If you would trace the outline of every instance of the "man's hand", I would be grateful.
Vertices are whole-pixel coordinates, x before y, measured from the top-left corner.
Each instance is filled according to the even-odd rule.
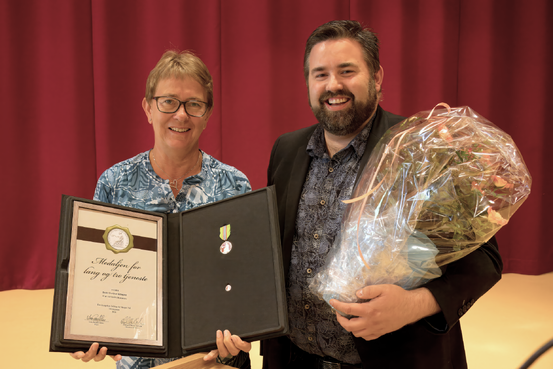
[[[103,347],[98,351],[99,343],[94,343],[90,346],[89,350],[85,353],[81,351],[73,353],[70,353],[70,356],[78,360],[82,360],[83,362],[87,362],[93,360],[97,362],[104,360],[107,354],[107,348]],[[117,361],[121,360],[122,356],[120,355],[111,356],[113,360]]]
[[[251,343],[242,341],[240,337],[233,335],[227,330],[223,332],[219,330],[216,333],[216,338],[217,350],[212,350],[211,352],[204,356],[204,361],[208,361],[216,359],[218,355],[223,359],[229,356],[237,356],[240,351],[249,352],[251,349]]]
[[[404,326],[415,322],[421,319],[435,314],[442,311],[430,291],[424,287],[409,291],[395,285],[372,285],[357,291],[357,297],[371,301],[360,303],[345,303],[331,298],[330,304],[336,309],[346,314],[356,316],[356,318],[348,319],[337,313],[337,320],[344,328],[355,336],[369,340],[373,340],[385,334],[398,330]]]

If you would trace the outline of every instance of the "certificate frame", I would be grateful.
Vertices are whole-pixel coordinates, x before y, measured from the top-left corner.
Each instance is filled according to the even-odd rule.
[[[50,351],[57,352],[87,351],[93,342],[97,342],[111,354],[147,357],[179,357],[216,348],[214,327],[230,330],[246,341],[250,341],[281,336],[288,333],[287,307],[275,190],[271,186],[174,214],[157,213],[64,195],[62,199],[50,346]],[[75,273],[78,256],[75,252],[77,241],[79,212],[84,210],[119,217],[130,217],[155,223],[157,237],[156,242],[156,308],[156,340],[128,339],[106,335],[71,333],[68,329],[74,323],[71,318],[84,297],[75,292]],[[207,291],[219,290],[220,278],[231,281],[232,293],[223,292],[225,299],[199,301],[203,288]],[[223,272],[214,280],[193,272],[189,266],[203,263]],[[106,234],[117,222],[105,221],[94,236],[101,247],[108,248]],[[262,315],[253,310],[246,320],[241,313],[243,300],[251,299],[251,304],[258,304],[261,298]],[[223,244],[229,240],[234,246],[230,253],[223,253]],[[239,276],[246,268],[251,275],[246,279]],[[218,306],[219,310],[204,309],[205,304]],[[119,236],[127,238],[120,229],[125,227],[117,223]],[[129,231],[135,243],[137,239],[136,231]],[[200,251],[210,248],[211,257]],[[244,253],[254,255],[255,259],[244,257]],[[206,324],[195,324],[201,318]],[[226,241],[227,233],[231,228],[230,238]],[[262,260],[264,268],[256,267]],[[252,290],[251,296],[243,291]],[[246,229],[251,225],[254,230]]]
[[[69,339],[161,346],[163,341],[163,303],[162,299],[163,293],[163,218],[158,215],[146,214],[79,201],[73,201],[73,211],[70,254],[77,257],[70,258],[69,266],[64,338]],[[80,310],[73,298],[82,288],[93,289],[92,283],[98,281],[109,286],[101,286],[103,300],[108,300],[109,305],[95,303],[106,307],[109,315],[89,313],[86,320],[95,326],[106,326],[106,319],[114,320],[109,312],[119,316],[122,325],[135,337],[144,331],[144,318],[149,324],[151,338],[132,338],[125,334],[117,336],[108,333],[101,335],[73,333],[74,325],[73,319],[75,310]],[[141,261],[128,262],[131,252],[154,255],[155,261],[148,260],[150,269],[155,269],[147,276],[154,279],[154,283],[149,283],[151,291],[147,291],[154,301],[146,306],[145,317],[133,317],[123,310],[124,316],[120,316],[121,309],[132,311],[132,307],[111,304],[110,299],[117,302],[121,299],[127,300],[129,290],[125,287],[136,277],[130,273],[143,266],[138,265]],[[77,270],[79,259],[78,244],[83,248],[102,249],[95,253],[96,258],[91,261],[89,265]],[[126,242],[122,241],[123,247],[112,246],[108,236],[117,232],[125,237]],[[104,223],[104,233],[101,240],[98,236],[102,229],[90,228],[86,226],[99,226],[99,223]],[[141,236],[136,232],[143,232],[142,228],[147,228],[154,239]],[[118,224],[130,225],[134,225],[134,229],[120,225]],[[78,275],[86,273],[86,279]],[[103,267],[103,271],[99,271],[97,267]],[[134,280],[141,281],[145,276]],[[113,333],[117,329],[109,329]],[[103,240],[104,244],[97,242]],[[149,242],[144,240],[154,240]]]
[[[167,252],[166,229],[167,215],[158,213],[129,208],[71,196],[62,195],[59,236],[50,343],[50,351],[61,352],[87,351],[92,343],[99,342],[102,347],[107,346],[111,352],[126,355],[141,352],[146,356],[159,357],[166,357],[168,350],[167,317],[167,297],[165,291],[167,287],[167,262],[165,257]],[[135,251],[144,252],[144,250],[154,251],[155,256],[154,287],[154,305],[155,312],[148,320],[149,324],[154,320],[154,338],[141,339],[94,333],[82,333],[82,327],[76,332],[72,331],[75,309],[79,304],[75,299],[88,299],[80,291],[89,292],[90,286],[83,286],[81,282],[76,280],[76,275],[82,273],[82,267],[77,273],[78,253],[78,243],[97,249],[99,253],[110,254],[108,248],[109,241],[105,238],[108,230],[114,227],[128,229],[133,245],[130,249],[111,254],[115,256],[113,260],[107,259],[104,264],[92,265],[97,268],[102,266],[104,271],[113,269],[122,256]],[[90,214],[83,217],[83,211],[97,215],[110,217],[116,219],[99,221],[105,225],[93,227],[85,221],[80,223],[81,218],[91,219]],[[142,230],[136,231],[142,224],[128,225],[138,221],[149,223],[150,228],[154,227],[155,239],[145,237]],[[105,325],[104,318],[109,319],[109,315],[104,317],[99,313],[87,317],[93,325]],[[126,321],[131,327],[139,322],[129,317],[130,321]],[[131,273],[121,274],[117,276],[120,280]],[[123,266],[127,266],[123,260]]]

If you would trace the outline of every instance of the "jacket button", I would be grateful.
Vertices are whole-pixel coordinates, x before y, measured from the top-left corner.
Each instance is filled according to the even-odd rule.
[[[319,235],[318,234],[314,234],[313,236],[315,239],[319,239]]]

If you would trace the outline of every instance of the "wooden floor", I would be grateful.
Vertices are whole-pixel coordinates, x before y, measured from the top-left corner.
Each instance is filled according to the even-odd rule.
[[[469,368],[474,369],[517,369],[534,352],[553,337],[553,272],[539,276],[529,276],[513,274],[506,274],[498,284],[474,305],[474,306],[461,320],[465,337]],[[48,352],[53,290],[12,290],[0,292],[0,360],[2,368],[32,368],[55,369],[74,368],[115,368],[114,362],[109,358],[99,363],[82,363],[72,359],[68,354]],[[553,349],[550,349],[529,368],[534,369],[553,369]],[[258,346],[256,343],[252,351],[253,369],[261,369]]]

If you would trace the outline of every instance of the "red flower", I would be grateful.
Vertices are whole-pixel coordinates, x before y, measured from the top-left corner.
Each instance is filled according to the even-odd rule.
[[[438,127],[438,132],[441,138],[448,142],[451,142],[453,139],[447,128],[444,124],[440,124]]]
[[[471,184],[471,190],[476,190],[480,192],[481,194],[485,196],[485,193],[484,192],[477,183],[473,181]]]
[[[492,223],[494,223],[503,226],[507,224],[508,222],[508,220],[504,219],[499,213],[495,211],[490,207],[488,207],[488,220]]]
[[[492,175],[491,177],[493,181],[495,186],[501,188],[512,188],[513,186],[513,184],[509,183],[500,177],[498,176]]]

